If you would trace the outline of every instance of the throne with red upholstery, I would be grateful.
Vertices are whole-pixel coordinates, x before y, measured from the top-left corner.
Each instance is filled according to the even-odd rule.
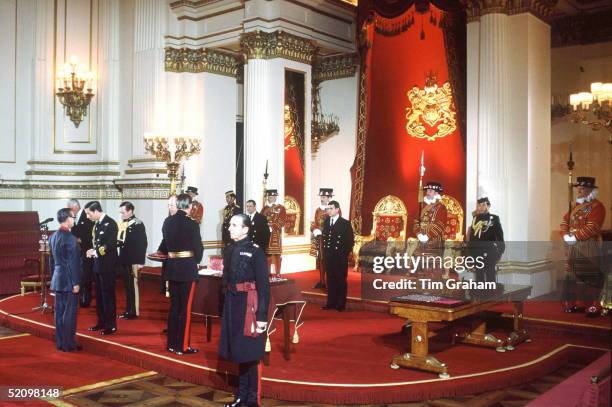
[[[401,250],[405,245],[408,213],[404,204],[399,197],[388,195],[379,200],[372,213],[373,217],[373,223],[371,232],[369,236],[356,236],[354,249],[353,252],[355,260],[354,270],[358,272],[360,265],[367,267],[372,263],[374,256],[382,255],[385,256],[389,248],[389,242],[397,242],[397,245],[393,245],[395,249]]]
[[[285,235],[299,235],[300,225],[301,209],[299,204],[297,200],[289,195],[285,195],[284,202],[286,213],[286,219],[285,223],[284,230]]]
[[[442,195],[441,200],[442,204],[447,208],[447,223],[445,229],[445,240],[458,242],[463,241],[463,228],[464,212],[462,207],[456,199],[449,195]]]
[[[0,212],[0,257],[0,295],[18,293],[21,288],[20,283],[23,277],[29,275],[38,275],[38,265],[36,262],[39,258],[39,242],[40,236],[38,212]],[[26,260],[35,260],[31,261],[26,262]]]

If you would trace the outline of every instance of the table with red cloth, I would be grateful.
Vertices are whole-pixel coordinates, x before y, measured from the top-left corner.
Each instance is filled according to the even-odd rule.
[[[272,279],[270,283],[270,299],[268,313],[268,325],[266,347],[267,352],[271,351],[270,337],[276,330],[275,320],[282,320],[284,331],[284,356],[286,360],[290,360],[291,343],[297,344],[299,340],[298,330],[303,323],[301,317],[306,302],[294,280],[288,279]],[[222,277],[215,275],[201,275],[196,289],[192,305],[192,314],[203,315],[206,327],[206,340],[211,341],[211,317],[220,317],[222,312],[223,304]],[[293,336],[290,335],[290,327],[293,321]]]

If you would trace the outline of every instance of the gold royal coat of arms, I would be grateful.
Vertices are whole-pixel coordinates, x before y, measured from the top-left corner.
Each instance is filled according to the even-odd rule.
[[[428,76],[424,88],[413,87],[407,94],[410,104],[406,109],[406,120],[407,118],[406,131],[412,136],[434,142],[436,138],[442,138],[456,130],[456,114],[453,103],[451,86],[449,82],[444,83],[442,87],[438,87],[435,76]],[[424,124],[429,125],[429,129]]]

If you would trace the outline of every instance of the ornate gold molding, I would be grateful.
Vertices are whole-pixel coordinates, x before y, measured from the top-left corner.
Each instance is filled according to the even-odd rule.
[[[167,169],[163,168],[145,168],[143,169],[129,169],[125,170],[125,174],[127,175],[140,174],[167,174]]]
[[[227,76],[236,77],[238,68],[242,63],[241,59],[236,55],[231,53],[209,48],[199,48],[198,49],[165,47],[165,70],[169,72],[185,72],[198,73],[205,72]]]
[[[120,165],[120,162],[116,161],[101,161],[81,162],[59,161],[27,161],[27,165],[55,165],[72,166],[70,165],[77,166],[111,166]]]
[[[311,65],[317,49],[315,43],[311,40],[281,31],[265,32],[257,30],[256,31],[243,34],[241,38],[241,48],[245,59],[266,59],[283,58]]]
[[[359,63],[359,59],[357,53],[347,53],[349,54],[344,54],[326,57],[315,57],[313,65],[313,82],[317,82],[319,83],[326,80],[331,80],[350,77],[354,77]]]
[[[28,170],[24,173],[27,175],[32,175],[55,176],[93,176],[97,177],[104,176],[119,176],[121,172],[117,171],[64,171],[42,170]]]
[[[115,185],[109,184],[99,185],[71,183],[70,185],[62,184],[42,184],[43,181],[37,181],[35,185],[24,183],[20,181],[11,181],[11,182],[0,184],[0,199],[67,199],[71,198],[84,199],[168,199],[170,184],[153,183],[123,184],[121,192]]]
[[[165,161],[158,160],[157,158],[153,157],[154,158],[150,158],[132,159],[128,160],[129,165],[130,164],[139,163],[154,163],[158,162],[161,163],[165,163]]]
[[[467,22],[479,21],[480,17],[485,15],[494,13],[511,15],[525,13],[531,13],[542,20],[551,15],[558,0],[466,0]]]

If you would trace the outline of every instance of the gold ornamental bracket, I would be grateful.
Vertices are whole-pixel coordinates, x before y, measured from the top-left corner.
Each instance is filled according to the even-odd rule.
[[[241,49],[245,60],[252,59],[266,59],[283,58],[311,65],[316,52],[317,48],[313,41],[282,31],[266,32],[258,30],[243,34],[240,41],[241,45]]]
[[[450,83],[446,82],[440,87],[438,87],[435,76],[431,75],[426,78],[424,88],[413,87],[407,94],[410,104],[406,109],[406,131],[410,136],[431,141],[447,136],[456,130],[457,126],[456,112],[454,107],[452,89]],[[429,126],[429,131],[425,125]]]
[[[183,72],[196,73],[200,73],[204,72],[233,77],[237,77],[239,68],[242,64],[242,58],[238,55],[210,48],[197,48],[199,49],[165,47],[165,71],[181,73]]]
[[[460,0],[465,5],[468,22],[479,21],[482,16],[489,14],[502,14],[511,15],[525,13],[529,13],[543,20],[554,13],[557,4],[559,0]]]
[[[152,133],[146,133],[144,138],[145,150],[155,156],[158,160],[166,162],[168,174],[171,181],[170,188],[170,195],[176,194],[176,184],[179,168],[182,162],[187,160],[192,156],[201,153],[200,139],[196,137],[179,137],[169,138]]]

